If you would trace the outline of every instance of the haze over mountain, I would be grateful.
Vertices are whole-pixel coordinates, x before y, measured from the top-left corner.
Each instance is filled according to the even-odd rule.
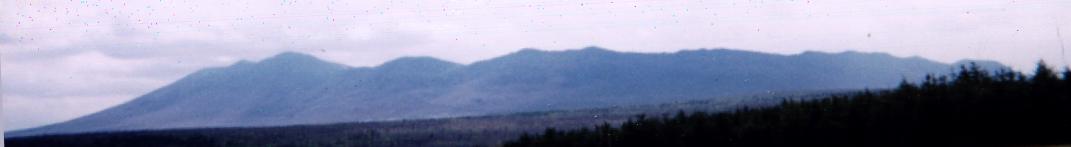
[[[840,53],[806,52],[794,55],[782,55],[724,49],[679,51],[674,53],[628,53],[590,47],[578,50],[548,51],[525,49],[500,57],[463,65],[428,57],[408,57],[396,59],[375,67],[353,67],[327,62],[305,54],[286,52],[257,62],[241,61],[230,66],[204,69],[121,105],[65,122],[36,128],[5,133],[7,137],[16,136],[105,131],[181,128],[267,126],[448,117],[520,112],[664,103],[705,98],[770,92],[878,88],[892,87],[903,79],[916,80],[929,73],[946,73],[963,62],[944,64],[920,58],[900,58],[881,53],[844,52]],[[1004,66],[992,61],[979,61],[980,65],[993,69]]]

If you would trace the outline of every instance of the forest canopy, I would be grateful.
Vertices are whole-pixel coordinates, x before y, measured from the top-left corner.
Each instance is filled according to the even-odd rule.
[[[560,146],[855,146],[984,145],[1038,145],[1071,143],[1071,74],[1066,68],[1059,74],[1040,61],[1032,76],[1007,69],[987,70],[973,64],[964,66],[950,75],[930,75],[919,83],[903,82],[895,89],[874,91],[868,90],[855,94],[835,95],[820,99],[808,100],[786,100],[776,106],[760,108],[742,108],[731,112],[717,113],[695,112],[690,113],[680,112],[672,116],[651,117],[639,115],[617,126],[606,123],[594,127],[571,130],[557,130],[551,127],[538,134],[525,134],[515,140],[505,143],[507,147]]]

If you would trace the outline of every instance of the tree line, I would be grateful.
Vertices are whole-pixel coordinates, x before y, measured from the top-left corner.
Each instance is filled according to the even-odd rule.
[[[1032,76],[1007,69],[987,70],[973,64],[960,67],[958,71],[945,75],[930,75],[918,83],[902,82],[898,87],[887,90],[865,91],[855,94],[833,95],[826,98],[810,100],[786,100],[777,106],[758,108],[743,108],[730,112],[717,113],[693,112],[689,114],[682,111],[672,116],[665,115],[654,117],[639,115],[616,126],[606,123],[588,128],[568,130],[547,129],[541,133],[525,134],[514,140],[503,143],[505,147],[563,146],[604,146],[608,147],[651,146],[935,146],[942,145],[965,146],[1045,145],[1071,143],[1071,71],[1066,69],[1058,73],[1040,61]]]

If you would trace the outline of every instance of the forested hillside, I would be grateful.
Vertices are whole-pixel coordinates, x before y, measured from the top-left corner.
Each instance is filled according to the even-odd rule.
[[[1071,71],[1065,70],[1059,75],[1041,62],[1032,76],[1008,70],[988,72],[977,66],[966,66],[954,74],[942,76],[927,76],[924,82],[916,84],[905,82],[893,90],[868,91],[853,95],[833,96],[824,99],[808,100],[787,100],[775,107],[751,108],[742,108],[732,112],[720,113],[695,112],[688,114],[680,112],[674,116],[650,117],[639,115],[615,127],[608,123],[591,128],[566,130],[546,129],[542,134],[526,135],[504,145],[510,147],[551,146],[767,146],[926,146],[937,145],[960,146],[994,146],[1062,144],[1071,143]]]

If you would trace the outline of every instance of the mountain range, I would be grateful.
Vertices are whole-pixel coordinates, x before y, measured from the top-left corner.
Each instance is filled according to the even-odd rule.
[[[947,64],[916,57],[903,58],[881,53],[844,52],[840,53],[809,52],[785,55],[726,49],[685,50],[672,53],[639,53],[619,52],[596,47],[559,51],[525,49],[506,55],[465,65],[428,57],[403,57],[372,67],[354,67],[328,62],[306,54],[287,52],[256,62],[242,61],[229,66],[203,69],[123,104],[65,122],[23,130],[4,132],[7,137],[76,133],[187,128],[275,126],[451,117],[653,104],[684,101],[706,98],[781,92],[856,89],[878,89],[892,87],[904,80],[915,81],[930,73],[947,73],[968,62],[974,62],[988,69],[999,69],[1005,66],[991,61],[964,61]]]

